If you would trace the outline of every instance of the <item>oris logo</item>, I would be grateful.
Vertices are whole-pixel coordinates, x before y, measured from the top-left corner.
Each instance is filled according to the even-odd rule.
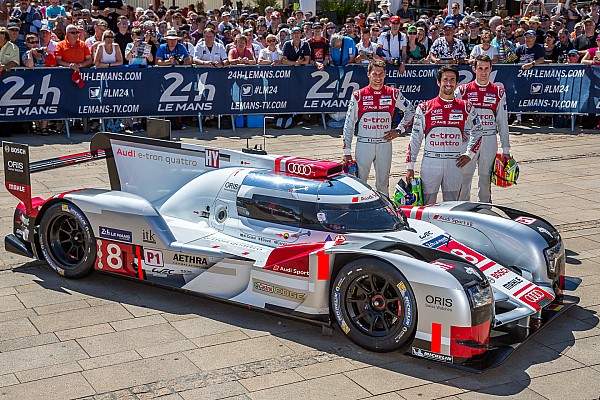
[[[540,289],[538,288],[534,288],[523,296],[524,299],[530,302],[535,303],[544,298],[545,296],[544,292]]]
[[[428,304],[445,307],[447,308],[451,308],[453,303],[452,299],[429,295],[426,296],[426,301]]]
[[[312,165],[306,164],[288,163],[286,166],[287,172],[290,173],[298,175],[306,176],[310,176],[314,174]]]
[[[239,184],[231,182],[226,182],[224,186],[225,190],[233,191],[237,191]]]

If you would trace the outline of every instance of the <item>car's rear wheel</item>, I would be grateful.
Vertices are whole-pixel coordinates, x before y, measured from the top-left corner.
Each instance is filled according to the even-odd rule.
[[[388,263],[372,258],[364,258],[350,262],[341,269],[334,281],[331,292],[331,302],[334,315],[343,332],[354,342],[360,346],[369,350],[379,352],[386,352],[402,350],[411,342],[417,322],[417,314],[415,297],[409,283],[402,273]]]
[[[42,217],[40,225],[40,244],[43,256],[50,266],[63,276],[70,278],[80,278],[90,273],[94,266],[96,255],[96,246],[92,228],[82,212],[72,204],[67,202],[59,202],[49,207]]]

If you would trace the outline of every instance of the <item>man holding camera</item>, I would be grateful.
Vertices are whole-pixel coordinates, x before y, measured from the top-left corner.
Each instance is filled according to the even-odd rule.
[[[192,60],[185,46],[180,43],[178,43],[179,37],[176,30],[172,29],[167,31],[167,35],[163,38],[168,42],[159,46],[156,55],[156,65],[161,66],[191,65]]]
[[[377,42],[377,45],[382,47],[385,55],[386,61],[389,64],[398,67],[400,73],[404,73],[405,67],[403,62],[406,58],[407,37],[401,31],[401,19],[397,16],[392,16],[390,19],[390,30],[379,35]]]
[[[369,85],[353,92],[346,116],[343,132],[343,164],[353,161],[351,148],[355,127],[358,121],[358,132],[355,153],[359,179],[366,182],[373,164],[375,165],[376,177],[376,190],[389,196],[389,178],[392,156],[392,140],[399,137],[405,131],[412,121],[414,116],[414,109],[410,102],[403,96],[399,89],[384,85],[386,73],[386,63],[381,60],[372,60],[368,67]],[[398,127],[392,129],[392,121],[395,108],[399,109],[405,114]]]

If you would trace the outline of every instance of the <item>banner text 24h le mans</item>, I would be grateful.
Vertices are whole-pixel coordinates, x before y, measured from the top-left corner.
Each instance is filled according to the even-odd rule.
[[[0,121],[22,121],[48,119],[148,116],[239,114],[324,113],[346,111],[352,91],[368,84],[365,65],[352,65],[345,67],[329,67],[321,72],[312,67],[280,67],[262,66],[221,68],[177,67],[86,69],[81,72],[86,85],[80,90],[71,80],[71,69],[53,68],[29,70],[17,70],[4,73],[0,79]],[[588,67],[580,65],[553,65],[535,67],[527,72],[518,66],[495,66],[490,79],[507,90],[508,110],[513,112],[600,113],[600,67]],[[405,73],[401,75],[393,67],[387,70],[386,84],[400,88],[405,96],[415,104],[435,97],[438,92],[435,77],[438,66],[408,66]],[[474,79],[474,74],[468,66],[460,66],[460,85]]]

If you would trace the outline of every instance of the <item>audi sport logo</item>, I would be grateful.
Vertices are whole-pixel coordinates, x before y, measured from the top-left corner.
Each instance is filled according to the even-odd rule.
[[[289,173],[290,173],[303,176],[310,176],[314,174],[313,167],[312,165],[308,164],[288,163],[286,166],[288,174]]]
[[[544,298],[545,296],[544,292],[540,289],[538,288],[534,288],[523,296],[524,299],[530,302],[535,303]]]

